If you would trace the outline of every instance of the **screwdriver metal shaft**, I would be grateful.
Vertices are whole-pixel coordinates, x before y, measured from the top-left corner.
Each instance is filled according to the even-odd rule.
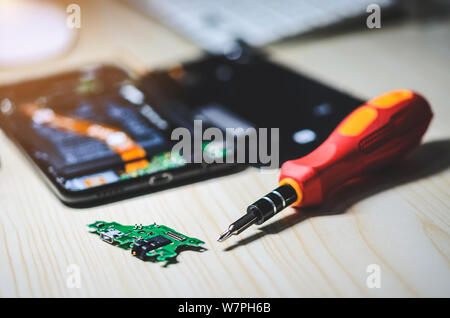
[[[230,225],[227,230],[223,233],[222,233],[218,239],[219,243],[224,241],[232,235],[237,235],[239,234],[247,228],[252,225],[257,221],[256,217],[250,214],[246,214]]]
[[[261,224],[272,217],[279,212],[296,201],[297,199],[296,190],[289,185],[282,185],[251,205],[247,209],[247,213],[230,225],[226,231],[219,236],[218,241],[222,242],[229,238],[230,236],[239,234],[253,224]]]

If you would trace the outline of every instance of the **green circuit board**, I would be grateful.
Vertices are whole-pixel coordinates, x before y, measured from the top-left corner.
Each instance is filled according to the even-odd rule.
[[[192,246],[197,247],[205,242],[198,239],[186,236],[166,226],[154,224],[145,226],[141,225],[124,225],[114,222],[97,221],[87,226],[93,229],[92,233],[98,234],[103,241],[125,249],[131,249],[132,255],[143,260],[147,257],[155,258],[158,261],[166,261],[178,255],[177,249],[181,246]]]

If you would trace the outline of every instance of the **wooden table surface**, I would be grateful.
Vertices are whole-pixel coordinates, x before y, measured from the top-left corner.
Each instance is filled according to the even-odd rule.
[[[241,215],[247,205],[276,186],[278,173],[265,174],[253,168],[232,175],[89,209],[71,209],[59,202],[11,142],[0,133],[0,297],[104,296],[187,297],[271,296],[276,297],[354,296],[358,297],[403,296],[450,296],[450,169],[450,21],[437,22],[405,22],[384,26],[379,30],[354,31],[287,40],[265,49],[275,60],[363,98],[368,98],[392,89],[405,87],[419,91],[431,101],[435,117],[421,147],[408,162],[379,176],[370,183],[346,193],[319,208],[299,211],[289,209],[273,218],[261,228],[254,227],[224,243],[216,243],[217,236],[232,221]],[[82,25],[75,47],[64,57],[48,62],[11,69],[0,69],[0,81],[5,82],[71,68],[91,62],[116,60],[140,71],[195,58],[201,54],[199,49],[168,29],[118,2],[107,0],[81,1]],[[104,243],[96,236],[88,233],[86,224],[98,220],[115,221],[126,224],[163,224],[206,242],[204,252],[183,251],[178,258],[179,263],[163,267],[159,263],[143,262],[123,250]],[[366,282],[370,263],[379,265],[381,282],[380,288],[369,288]],[[80,289],[66,283],[71,277],[71,263],[79,269]]]

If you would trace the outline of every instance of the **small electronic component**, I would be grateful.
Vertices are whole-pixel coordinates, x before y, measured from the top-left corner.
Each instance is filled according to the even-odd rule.
[[[148,239],[136,241],[133,245],[132,248],[132,255],[137,257],[143,260],[148,252],[153,251],[159,248],[167,245],[172,243],[172,241],[161,235],[159,235]]]
[[[146,226],[141,225],[124,225],[114,222],[109,222],[97,221],[87,226],[95,230],[92,232],[99,234],[101,239],[106,242],[120,247],[126,249],[131,249],[131,254],[143,260],[147,257],[154,257],[158,261],[166,261],[178,255],[177,248],[184,245],[197,247],[205,242],[198,239],[189,237],[175,231],[167,226],[154,224]]]
[[[113,244],[115,238],[118,238],[123,235],[123,232],[113,228],[109,228],[104,232],[100,232],[100,235],[101,239],[108,243]]]
[[[166,235],[178,241],[182,241],[181,242],[185,241],[185,238],[177,234],[170,231],[166,232]]]

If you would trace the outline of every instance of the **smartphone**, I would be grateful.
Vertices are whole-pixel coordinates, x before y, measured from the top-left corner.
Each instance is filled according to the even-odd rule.
[[[0,88],[0,125],[7,134],[24,152],[40,171],[59,198],[68,205],[82,207],[107,202],[111,199],[116,200],[131,193],[143,192],[180,181],[231,169],[237,169],[237,165],[227,164],[188,164],[184,157],[171,152],[173,145],[169,135],[175,125],[153,109],[142,92],[135,85],[136,80],[126,69],[111,65],[94,65],[75,71],[12,85]]]
[[[69,206],[84,207],[117,200],[138,194],[146,193],[243,169],[247,163],[193,163],[183,154],[172,151],[175,142],[171,137],[172,130],[181,126],[193,132],[195,119],[203,120],[205,128],[216,127],[222,129],[240,127],[253,127],[280,128],[279,146],[280,162],[305,155],[316,148],[345,116],[361,104],[360,100],[271,62],[262,55],[242,51],[239,55],[223,56],[206,56],[198,60],[136,77],[125,68],[114,65],[101,65],[87,66],[74,71],[0,87],[0,126],[4,131],[27,156],[61,200]],[[214,160],[235,150],[226,148],[207,152]],[[209,142],[205,141],[202,145],[206,150]]]
[[[241,44],[238,50],[224,56],[205,56],[204,58],[167,69],[153,71],[140,78],[139,85],[154,105],[160,106],[159,111],[179,126],[192,128],[193,119],[201,120],[204,124],[223,129],[240,127],[245,129],[251,127],[267,130],[266,143],[271,148],[271,131],[278,130],[276,149],[279,155],[277,168],[285,161],[299,158],[311,152],[321,144],[350,112],[364,102],[360,99],[270,60],[270,56]],[[247,165],[266,168],[267,164],[258,158],[257,162],[246,162]]]

